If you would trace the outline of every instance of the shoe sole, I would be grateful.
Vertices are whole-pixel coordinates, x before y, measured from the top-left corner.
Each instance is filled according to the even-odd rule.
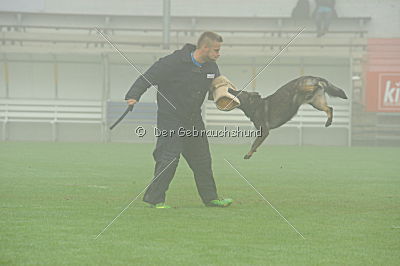
[[[222,207],[220,208],[229,207],[232,203],[233,202],[223,205],[206,205],[206,207]]]

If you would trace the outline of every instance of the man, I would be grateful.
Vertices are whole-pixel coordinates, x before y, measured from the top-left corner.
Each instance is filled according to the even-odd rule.
[[[337,18],[337,14],[335,8],[335,0],[316,0],[316,7],[313,13],[313,16],[315,20],[317,28],[317,37],[320,37],[324,35],[328,32],[331,21],[333,18]]]
[[[294,19],[304,20],[309,18],[309,14],[310,10],[309,1],[307,0],[298,0],[298,1],[294,9],[292,10],[291,17]]]
[[[141,76],[136,80],[126,95],[125,99],[129,105],[133,105],[140,100],[141,95],[152,85],[158,86],[157,99],[158,110],[157,115],[157,127],[159,132],[169,132],[168,136],[158,136],[153,156],[155,163],[154,178],[144,194],[143,200],[156,208],[170,208],[165,202],[166,192],[174,176],[181,153],[193,171],[198,192],[204,204],[211,207],[227,207],[232,203],[232,199],[219,200],[213,176],[211,164],[211,158],[208,141],[205,135],[196,137],[182,136],[178,132],[181,128],[190,130],[194,127],[198,132],[205,129],[201,114],[201,107],[213,79],[220,75],[216,61],[219,57],[221,45],[223,41],[221,36],[212,32],[205,32],[199,37],[197,45],[187,44],[181,49],[176,51],[171,54],[160,59],[155,63]]]

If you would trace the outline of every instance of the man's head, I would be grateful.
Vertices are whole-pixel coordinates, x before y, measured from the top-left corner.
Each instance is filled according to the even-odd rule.
[[[215,61],[219,58],[220,54],[219,54],[221,46],[223,40],[221,36],[213,32],[205,32],[203,33],[202,33],[198,40],[196,49],[196,53],[201,61],[206,62]]]

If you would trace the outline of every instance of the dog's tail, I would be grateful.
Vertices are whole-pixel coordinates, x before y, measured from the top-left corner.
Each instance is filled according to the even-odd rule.
[[[323,79],[321,79],[321,80],[319,83],[320,86],[324,89],[327,94],[334,97],[338,97],[344,99],[348,99],[348,98],[344,91],[327,81]]]

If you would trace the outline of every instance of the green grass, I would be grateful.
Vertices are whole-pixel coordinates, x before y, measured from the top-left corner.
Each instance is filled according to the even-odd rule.
[[[0,148],[0,264],[13,265],[27,264],[44,265],[274,265],[400,265],[400,148],[294,147],[261,147],[251,160],[241,159],[249,145],[212,145],[213,167],[219,193],[222,197],[232,197],[236,202],[228,209],[203,208],[196,190],[191,172],[183,157],[169,191],[167,203],[177,208],[167,210],[150,209],[139,199],[96,240],[93,239],[149,182],[153,172],[152,144],[24,143],[2,142]],[[307,239],[303,240],[223,159],[230,161]]]

